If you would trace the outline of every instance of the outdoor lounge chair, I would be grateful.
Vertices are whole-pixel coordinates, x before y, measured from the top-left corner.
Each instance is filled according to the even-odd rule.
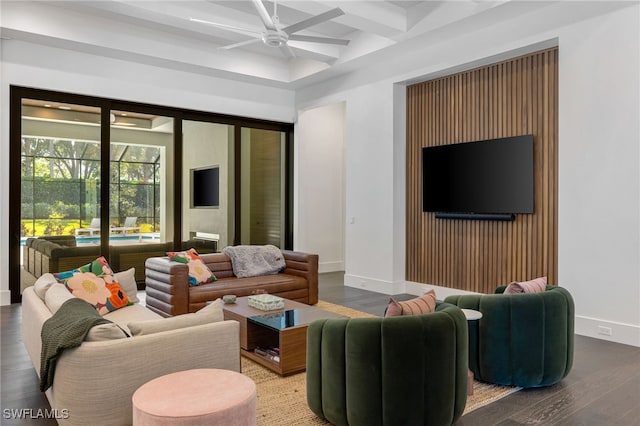
[[[123,226],[119,227],[114,227],[110,228],[110,234],[119,234],[126,235],[130,231],[135,234],[140,232],[140,227],[136,225],[137,217],[126,217],[125,221]]]
[[[83,234],[87,234],[90,236],[94,236],[95,234],[99,234],[100,230],[100,218],[93,218],[89,226],[90,227],[83,228],[79,228],[75,230],[75,236],[79,236]]]

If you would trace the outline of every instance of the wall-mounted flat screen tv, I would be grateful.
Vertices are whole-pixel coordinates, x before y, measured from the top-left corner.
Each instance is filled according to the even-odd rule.
[[[219,208],[219,199],[220,192],[219,188],[220,174],[219,166],[208,167],[191,169],[191,208]]]
[[[530,214],[534,212],[534,141],[533,134],[503,138],[422,148],[423,180],[423,211],[428,212],[475,214],[508,214],[521,213]]]

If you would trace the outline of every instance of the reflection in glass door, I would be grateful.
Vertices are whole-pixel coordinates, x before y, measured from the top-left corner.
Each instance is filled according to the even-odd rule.
[[[271,244],[281,248],[285,248],[285,223],[286,151],[286,136],[285,132],[250,128],[241,128],[241,192],[241,244]]]
[[[21,144],[20,151],[21,171],[20,194],[20,234],[22,274],[20,290],[33,283],[33,279],[48,271],[49,261],[42,261],[40,252],[30,248],[36,238],[54,241],[64,246],[74,246],[84,240],[88,243],[97,244],[100,237],[100,108],[82,105],[23,98],[21,108]]]
[[[183,241],[189,241],[189,247],[195,246],[199,252],[219,251],[229,245],[233,245],[234,237],[234,202],[235,198],[234,183],[234,166],[233,135],[234,126],[216,123],[184,120],[183,125],[182,178],[182,231]]]

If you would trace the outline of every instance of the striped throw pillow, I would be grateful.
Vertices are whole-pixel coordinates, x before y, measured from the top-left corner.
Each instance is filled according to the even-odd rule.
[[[422,296],[408,301],[399,302],[391,298],[385,313],[385,317],[408,315],[419,315],[433,312],[435,310],[436,302],[435,290],[430,290]]]
[[[535,293],[542,292],[546,291],[547,280],[546,276],[523,282],[513,282],[508,285],[503,294]]]

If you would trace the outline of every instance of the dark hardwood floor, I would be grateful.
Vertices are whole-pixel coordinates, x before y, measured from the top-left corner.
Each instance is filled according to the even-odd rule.
[[[465,415],[457,424],[461,426],[496,425],[506,426],[523,425],[551,425],[640,426],[640,348],[628,346],[580,336],[575,336],[574,368],[563,381],[554,386],[519,391],[503,399]],[[1,359],[1,377],[0,386],[2,417],[0,425],[43,425],[56,424],[51,420],[38,419],[17,421],[5,418],[9,409],[48,409],[49,405],[44,394],[39,391],[36,373],[23,345],[21,335],[21,305],[14,305],[0,307]],[[320,274],[319,299],[381,316],[390,296],[343,286],[343,273]],[[405,295],[393,296],[400,300],[406,300],[415,296]]]

